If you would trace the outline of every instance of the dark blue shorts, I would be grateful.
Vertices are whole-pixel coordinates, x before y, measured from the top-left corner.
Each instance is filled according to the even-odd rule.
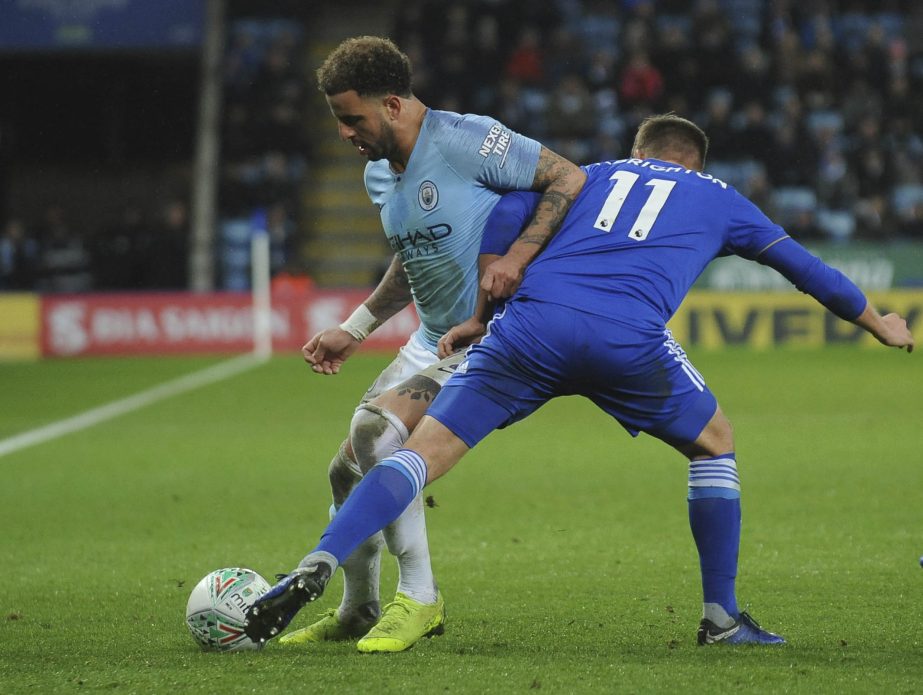
[[[651,322],[645,327],[589,314],[559,305],[525,300],[512,301],[490,324],[488,334],[481,343],[470,348],[465,360],[448,380],[427,412],[472,448],[491,431],[519,421],[556,396],[581,395],[588,398],[613,417],[635,437],[641,430],[675,445],[694,441],[717,410],[717,401],[668,330]]]

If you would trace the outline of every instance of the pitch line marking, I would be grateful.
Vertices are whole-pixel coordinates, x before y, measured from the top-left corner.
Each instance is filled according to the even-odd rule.
[[[14,452],[92,427],[101,423],[138,410],[158,402],[220,381],[248,370],[267,361],[252,354],[246,354],[163,383],[130,396],[114,401],[62,420],[0,440],[0,458]]]

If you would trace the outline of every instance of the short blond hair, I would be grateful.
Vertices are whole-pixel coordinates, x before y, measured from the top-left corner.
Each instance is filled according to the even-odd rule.
[[[665,158],[669,155],[679,156],[684,159],[694,158],[699,162],[700,168],[704,166],[708,150],[709,141],[707,136],[701,128],[691,121],[671,113],[646,117],[639,127],[632,148],[632,152],[643,151],[647,157]]]

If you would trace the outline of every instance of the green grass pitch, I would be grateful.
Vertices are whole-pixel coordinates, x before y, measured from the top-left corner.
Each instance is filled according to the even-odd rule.
[[[923,689],[923,436],[923,357],[890,350],[843,349],[754,352],[732,350],[692,354],[735,426],[745,509],[738,596],[763,625],[789,638],[784,648],[697,648],[694,635],[701,609],[697,560],[686,519],[686,464],[680,455],[646,436],[634,440],[586,401],[570,398],[553,402],[523,423],[491,436],[450,474],[427,489],[437,505],[427,513],[434,564],[448,607],[447,633],[396,656],[360,656],[348,642],[292,651],[273,643],[260,653],[200,653],[182,623],[188,592],[207,571],[224,566],[249,566],[268,577],[291,568],[324,529],[329,501],[325,468],[343,435],[354,404],[388,356],[359,354],[335,378],[313,375],[296,355],[280,356],[259,368],[74,434],[0,458],[0,693],[84,692],[165,693],[309,692],[316,693],[698,692],[911,693]],[[61,361],[0,367],[0,440],[217,362],[216,357]],[[337,576],[322,599],[299,614],[295,627],[337,602],[342,580]],[[383,587],[386,599],[396,583],[393,562],[386,560]]]

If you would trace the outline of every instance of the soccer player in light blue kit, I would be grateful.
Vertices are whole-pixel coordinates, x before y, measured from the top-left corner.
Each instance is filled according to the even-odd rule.
[[[364,185],[377,208],[395,258],[377,288],[341,326],[320,332],[303,347],[304,357],[319,374],[335,374],[368,334],[413,300],[422,325],[364,396],[350,423],[350,435],[329,465],[335,513],[365,470],[401,447],[462,356],[439,361],[436,342],[452,326],[470,316],[476,304],[479,248],[486,218],[504,190],[531,188],[547,198],[517,247],[519,253],[490,269],[499,286],[517,282],[525,265],[560,222],[583,182],[584,172],[534,141],[511,131],[492,118],[427,109],[412,93],[409,60],[389,40],[376,37],[347,39],[329,55],[318,72],[318,82],[338,123],[339,134],[368,159]],[[344,595],[340,606],[305,628],[285,636],[284,645],[304,645],[319,641],[358,638],[357,648],[364,652],[402,651],[426,634],[442,634],[445,618],[444,602],[432,574],[422,501],[419,496],[392,525],[364,541],[348,560],[344,559]],[[398,560],[400,572],[395,601],[380,615],[379,600],[380,549],[385,541]]]
[[[716,256],[735,254],[773,267],[842,318],[862,326],[884,344],[912,351],[913,339],[905,320],[896,314],[880,315],[851,281],[807,252],[730,186],[702,172],[708,138],[696,125],[676,115],[647,118],[637,133],[631,159],[587,166],[587,182],[556,237],[528,268],[519,289],[485,328],[484,300],[476,316],[452,330],[439,342],[443,353],[482,337],[440,392],[404,448],[377,464],[365,477],[297,571],[310,595],[319,595],[331,573],[357,543],[398,515],[423,486],[441,476],[492,430],[520,420],[557,395],[584,394],[634,435],[642,430],[667,442],[689,458],[689,519],[700,557],[705,611],[697,634],[699,644],[780,644],[784,639],[763,629],[737,606],[735,587],[740,528],[740,486],[731,427],[701,375],[665,326],[704,267]],[[534,195],[511,192],[496,206],[489,220],[482,250],[501,254],[532,211]]]

